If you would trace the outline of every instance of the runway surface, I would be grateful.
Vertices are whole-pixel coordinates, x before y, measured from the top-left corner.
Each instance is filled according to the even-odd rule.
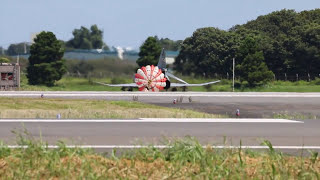
[[[59,140],[64,140],[70,145],[88,145],[98,147],[130,146],[135,145],[148,144],[163,145],[164,138],[173,139],[188,136],[194,136],[204,145],[208,144],[215,145],[239,145],[241,140],[243,146],[259,146],[263,140],[269,140],[274,146],[295,148],[300,147],[318,147],[314,149],[319,151],[320,143],[320,110],[320,93],[240,93],[200,92],[166,92],[154,93],[132,92],[67,92],[63,91],[55,92],[27,92],[23,91],[11,92],[7,92],[0,93],[0,97],[19,97],[40,98],[41,94],[46,98],[59,98],[113,100],[119,100],[138,101],[168,107],[182,108],[218,114],[226,114],[233,118],[236,109],[240,109],[241,119],[225,120],[213,120],[209,121],[203,120],[193,120],[203,122],[185,122],[189,120],[176,119],[177,122],[165,122],[165,120],[145,120],[141,119],[131,120],[101,120],[103,121],[95,120],[75,121],[71,120],[65,121],[55,119],[50,122],[46,122],[42,120],[32,120],[35,122],[28,122],[25,118],[23,123],[19,120],[0,120],[0,139],[4,140],[10,144],[15,144],[15,136],[11,131],[15,129],[22,129],[22,124],[29,131],[31,135],[39,138],[40,133],[43,139],[53,145]],[[262,118],[271,118],[278,113],[292,115],[296,114],[298,116],[297,121],[277,120],[261,120]],[[247,120],[242,118],[258,118],[259,120]],[[173,104],[173,99],[177,100],[178,104]]]
[[[63,140],[69,145],[86,145],[100,147],[108,147],[155,144],[156,145],[164,145],[164,139],[182,138],[186,136],[192,136],[197,138],[202,145],[219,145],[227,146],[231,145],[236,146],[240,145],[240,139],[243,146],[260,146],[263,140],[269,140],[274,146],[283,147],[282,149],[300,149],[303,147],[308,147],[316,151],[320,151],[320,133],[319,129],[320,125],[320,121],[314,120],[309,120],[297,121],[281,119],[278,120],[274,119],[148,119],[106,120],[89,119],[83,120],[45,119],[0,119],[0,139],[11,145],[15,145],[15,135],[12,130],[18,132],[23,130],[23,126],[34,138],[40,138],[40,134],[43,141],[47,141],[51,145],[55,145],[58,140]],[[196,122],[200,120],[203,122]]]
[[[216,114],[226,114],[233,118],[237,108],[240,110],[241,117],[246,118],[272,118],[277,115],[292,115],[306,119],[320,119],[320,113],[319,109],[320,105],[320,93],[297,93],[253,92],[243,92],[239,93],[227,92],[162,92],[156,93],[134,92],[109,92],[87,91],[9,91],[1,92],[0,97],[21,97],[40,98],[41,94],[42,94],[44,98],[57,98],[88,99],[111,100],[119,100],[136,101],[170,107],[189,109]],[[172,104],[175,98],[179,102],[176,104]]]

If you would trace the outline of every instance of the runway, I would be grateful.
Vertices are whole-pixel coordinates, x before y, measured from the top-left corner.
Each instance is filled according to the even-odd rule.
[[[307,119],[320,119],[320,113],[319,109],[320,105],[320,93],[292,93],[258,92],[160,92],[156,93],[134,92],[123,92],[89,91],[5,91],[0,93],[0,97],[19,97],[40,98],[41,94],[45,98],[61,98],[84,99],[115,100],[137,101],[147,103],[168,107],[188,109],[209,113],[218,114],[225,114],[234,117],[236,109],[240,109],[241,117],[246,118],[272,118],[278,114],[293,115]],[[176,104],[172,104],[175,98],[179,102]]]
[[[188,119],[140,119],[112,120],[106,119],[102,120],[92,119],[81,120],[48,119],[0,119],[0,138],[10,145],[15,145],[15,135],[12,130],[17,131],[22,130],[24,126],[33,137],[40,138],[44,141],[46,141],[51,145],[55,145],[58,140],[63,140],[69,145],[84,145],[101,148],[106,147],[141,145],[146,145],[150,144],[159,145],[164,145],[164,139],[182,138],[186,136],[192,136],[198,139],[202,145],[229,146],[240,146],[240,139],[243,146],[260,146],[263,140],[269,140],[274,146],[285,149],[300,149],[304,147],[308,147],[318,151],[320,150],[320,132],[318,127],[320,127],[320,121],[314,120],[302,120],[297,121],[281,119],[224,119],[201,119],[203,122],[196,122],[197,119],[189,119],[192,122],[187,122]]]
[[[18,97],[39,98],[42,94],[44,98],[62,98],[136,101],[169,107],[190,109],[209,113],[222,114],[227,114],[232,118],[236,109],[240,109],[241,119],[217,120],[210,120],[196,119],[190,120],[182,119],[178,119],[168,122],[164,119],[160,119],[147,120],[143,119],[127,120],[61,120],[25,119],[21,120],[3,119],[0,120],[0,139],[4,140],[11,145],[15,144],[15,136],[11,131],[15,129],[21,129],[23,125],[29,131],[31,135],[40,138],[40,133],[42,139],[53,145],[59,140],[64,140],[69,145],[88,145],[94,147],[113,147],[117,146],[130,147],[134,145],[148,144],[163,145],[163,140],[188,136],[194,136],[204,145],[209,144],[223,147],[228,146],[238,146],[241,140],[243,146],[253,147],[260,146],[263,140],[269,140],[275,146],[281,148],[287,147],[286,151],[291,148],[304,147],[320,147],[320,123],[319,119],[320,115],[320,93],[245,93],[195,92],[166,92],[154,93],[132,92],[72,92],[58,91],[54,92],[50,91],[46,92],[18,91],[0,93],[0,97]],[[295,114],[302,115],[296,121],[280,120],[281,119],[266,120],[266,118],[272,119],[275,113]],[[178,100],[177,104],[172,103],[173,99]],[[255,118],[255,120],[249,119],[247,118]]]

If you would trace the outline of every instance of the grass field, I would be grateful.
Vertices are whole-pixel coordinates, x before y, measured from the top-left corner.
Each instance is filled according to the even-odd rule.
[[[16,98],[0,98],[0,118],[56,118],[56,114],[61,114],[61,118],[152,118],[219,118],[228,117],[225,115],[217,115],[198,112],[190,110],[185,110],[173,108],[169,108],[146,104],[144,104],[139,102],[119,101],[91,100],[56,99],[50,99],[42,98],[44,99]]]
[[[67,148],[63,142],[58,143],[59,148],[55,149],[48,149],[45,143],[30,139],[26,139],[20,135],[17,143],[21,145],[28,145],[27,149],[10,149],[2,145],[0,149],[0,178],[3,179],[320,179],[320,160],[317,153],[311,151],[309,156],[289,156],[275,151],[270,142],[263,142],[270,147],[267,152],[256,152],[240,149],[214,149],[209,146],[204,149],[194,138],[188,137],[184,139],[176,140],[166,143],[171,148],[165,149],[158,149],[151,147],[128,151],[119,156],[114,151],[108,155],[95,154],[91,149]]]
[[[51,87],[41,86],[32,86],[27,84],[27,78],[23,75],[20,90],[45,91],[119,91],[122,89],[119,87],[115,87],[103,86],[94,82],[100,82],[117,84],[122,83],[132,83],[133,79],[129,77],[109,78],[98,79],[96,78],[85,78],[65,77],[60,80],[56,82],[56,86]],[[285,81],[277,81],[271,82],[265,85],[253,88],[249,88],[245,86],[236,88],[235,89],[236,92],[320,92],[320,78],[310,82],[302,81],[293,82]],[[228,92],[232,91],[232,80],[222,80],[221,82],[209,86],[195,87],[189,87],[186,91],[205,91]],[[197,79],[189,77],[183,77],[182,79],[186,80],[189,83],[202,83],[211,81],[215,81],[217,79]],[[180,91],[182,89],[177,89]]]

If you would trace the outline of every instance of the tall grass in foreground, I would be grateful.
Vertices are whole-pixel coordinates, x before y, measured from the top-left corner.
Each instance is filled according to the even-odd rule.
[[[275,151],[270,142],[266,141],[264,144],[269,146],[269,151],[264,153],[248,151],[241,149],[226,149],[202,148],[201,144],[193,138],[189,137],[182,139],[169,142],[166,144],[171,147],[167,149],[157,149],[152,147],[144,148],[134,151],[130,151],[122,155],[117,156],[114,152],[107,156],[100,155],[89,149],[73,148],[67,148],[63,142],[58,143],[59,148],[49,150],[46,143],[18,136],[18,144],[28,146],[28,148],[22,149],[11,149],[4,147],[0,148],[0,178],[3,179],[320,179],[320,160],[317,153],[313,153],[308,157],[298,157],[288,156]]]

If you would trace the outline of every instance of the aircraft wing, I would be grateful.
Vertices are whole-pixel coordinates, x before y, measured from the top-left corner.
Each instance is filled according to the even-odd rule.
[[[94,82],[102,85],[104,85],[114,87],[138,87],[136,83],[121,84],[109,84],[98,82]]]
[[[171,82],[170,87],[186,87],[199,86],[203,86],[213,84],[220,82],[220,80],[216,81],[214,81],[205,83],[197,84],[191,84],[177,83],[172,83]]]

